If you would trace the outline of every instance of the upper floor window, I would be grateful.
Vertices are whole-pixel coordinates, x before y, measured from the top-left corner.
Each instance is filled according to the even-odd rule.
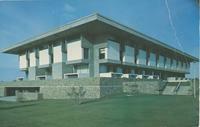
[[[99,51],[99,59],[105,59],[106,53],[106,48],[100,48]]]
[[[83,51],[84,59],[88,59],[89,57],[89,48],[83,48]]]

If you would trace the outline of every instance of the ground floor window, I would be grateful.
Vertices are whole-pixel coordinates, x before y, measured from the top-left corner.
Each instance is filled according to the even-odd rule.
[[[83,64],[85,65],[76,65],[75,68],[75,72],[78,73],[89,73],[89,68],[88,64]]]

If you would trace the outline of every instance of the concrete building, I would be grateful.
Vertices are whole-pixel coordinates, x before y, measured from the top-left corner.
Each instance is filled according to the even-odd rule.
[[[24,71],[27,79],[32,80],[61,79],[65,78],[86,77],[116,77],[147,76],[158,77],[165,80],[168,77],[185,77],[185,74],[188,74],[191,62],[197,62],[199,59],[163,43],[157,40],[147,36],[110,19],[98,14],[94,14],[74,21],[61,27],[36,37],[29,39],[5,49],[1,52],[5,53],[14,54],[19,56],[19,66],[20,70]]]

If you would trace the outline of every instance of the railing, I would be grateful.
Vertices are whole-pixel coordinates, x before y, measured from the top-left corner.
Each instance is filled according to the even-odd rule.
[[[137,74],[133,74],[129,73],[131,74],[122,74],[121,78],[126,78],[139,79],[159,79],[159,76],[157,75],[145,75]],[[120,74],[121,74],[121,73],[120,72]]]
[[[180,81],[174,90],[174,92],[178,92],[178,91],[180,87],[181,83]]]
[[[188,82],[189,80],[189,79],[181,77],[168,77],[167,80],[167,82]]]
[[[131,78],[136,79],[137,75],[138,74],[124,74],[123,73],[122,78]]]
[[[100,77],[107,77],[120,78],[122,77],[123,73],[118,73],[112,72],[108,72],[106,73],[100,73]]]

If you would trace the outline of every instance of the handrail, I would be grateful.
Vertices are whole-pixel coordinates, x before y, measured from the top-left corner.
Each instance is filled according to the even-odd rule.
[[[181,83],[180,81],[177,86],[174,90],[174,92],[177,92],[180,87]]]

